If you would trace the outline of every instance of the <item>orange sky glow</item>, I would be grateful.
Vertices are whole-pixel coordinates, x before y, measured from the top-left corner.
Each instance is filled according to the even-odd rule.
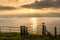
[[[34,2],[36,0],[21,0],[23,1],[19,0],[15,1],[17,0],[3,0],[5,1],[1,0],[0,3],[0,5],[7,6],[13,6],[17,8],[13,10],[0,10],[0,15],[4,15],[11,14],[21,14],[34,13],[46,13],[53,12],[60,13],[60,9],[58,8],[47,8],[37,9],[33,9],[25,8],[21,8],[20,5],[28,4]]]
[[[33,13],[41,13],[39,14],[44,13],[50,13],[51,12],[60,13],[60,9],[53,8],[49,8],[37,9],[33,9],[23,8],[19,8],[14,10],[10,10],[0,11],[1,16],[2,15],[11,14],[22,14]]]

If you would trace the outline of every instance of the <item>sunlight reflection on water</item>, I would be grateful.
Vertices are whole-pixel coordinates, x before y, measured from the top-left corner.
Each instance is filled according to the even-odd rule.
[[[27,17],[25,18],[0,18],[0,26],[9,26],[16,27],[20,27],[22,25],[26,25],[24,26],[30,27],[34,30],[32,31],[36,31],[33,33],[37,33],[37,28],[41,28],[39,30],[41,29],[42,25],[43,22],[45,22],[47,27],[47,31],[48,29],[52,34],[54,31],[54,30],[55,25],[58,29],[57,28],[58,34],[60,34],[60,30],[59,32],[60,28],[60,18],[58,17]],[[20,29],[16,29],[17,31]],[[8,30],[7,28],[6,32]],[[40,24],[41,26],[39,26]],[[2,28],[2,30],[3,30],[3,29]],[[13,30],[13,29],[12,28],[12,30]],[[14,29],[14,30],[15,30],[15,29]]]

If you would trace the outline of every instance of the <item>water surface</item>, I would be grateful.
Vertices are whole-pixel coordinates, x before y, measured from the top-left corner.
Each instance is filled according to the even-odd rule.
[[[53,32],[54,33],[54,27],[56,26],[57,27],[57,30],[59,35],[60,34],[60,17],[23,17],[23,18],[21,17],[21,18],[16,18],[15,16],[14,18],[0,18],[0,26],[11,26],[11,27],[20,27],[21,25],[24,25],[28,27],[31,27],[31,29],[30,30],[33,29],[33,31],[36,31],[34,33],[37,33],[37,31],[41,30],[42,24],[44,22],[47,28],[48,31],[50,31],[52,33]],[[12,29],[13,31],[19,31],[19,29],[16,28],[16,29]],[[7,28],[2,28],[2,30],[4,29],[6,32],[8,29]],[[37,30],[37,28],[40,28],[39,30]],[[16,30],[16,29],[18,29]],[[7,30],[6,29],[7,29]],[[40,32],[41,32],[41,31]]]

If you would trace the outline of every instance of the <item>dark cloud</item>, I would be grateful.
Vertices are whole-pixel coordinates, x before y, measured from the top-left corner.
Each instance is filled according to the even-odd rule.
[[[17,9],[15,7],[5,6],[0,6],[0,10],[10,10]]]
[[[42,8],[48,8],[49,7],[60,8],[60,0],[56,0],[58,1],[36,1],[33,3],[21,6],[21,7],[30,8],[35,8],[33,9],[37,8],[35,9]]]

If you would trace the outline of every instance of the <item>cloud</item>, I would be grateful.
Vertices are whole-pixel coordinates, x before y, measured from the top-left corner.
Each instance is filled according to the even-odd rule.
[[[10,10],[17,9],[15,7],[7,6],[0,6],[0,10]]]
[[[51,7],[56,8],[60,8],[60,1],[34,1],[36,2],[29,4],[20,6],[26,8],[32,8],[36,9],[43,8],[47,8]]]

